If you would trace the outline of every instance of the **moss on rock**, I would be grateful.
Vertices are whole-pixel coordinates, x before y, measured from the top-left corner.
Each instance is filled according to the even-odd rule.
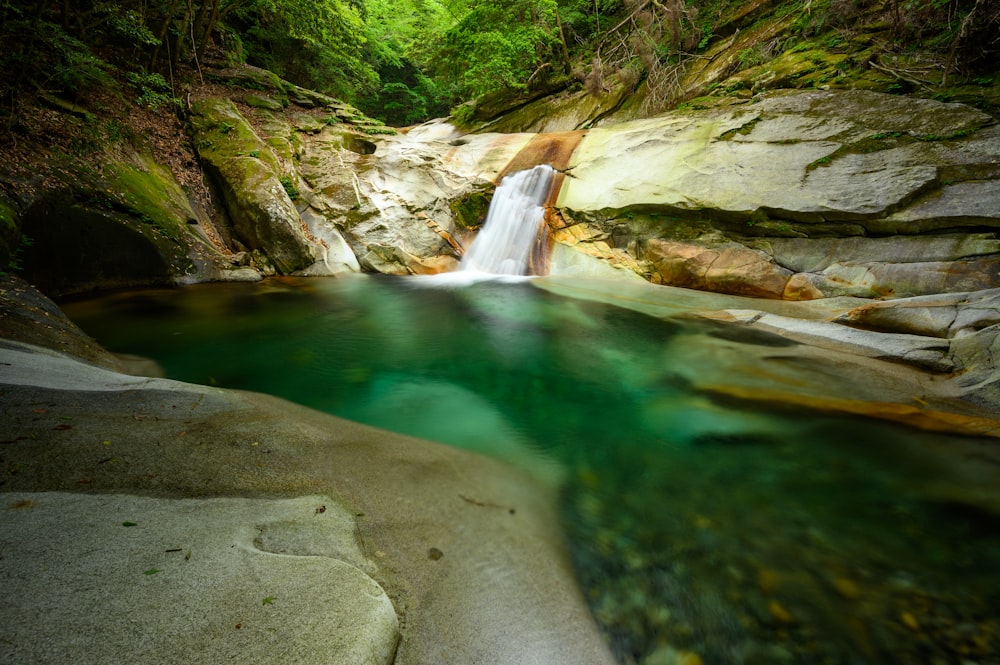
[[[186,231],[187,224],[196,221],[197,217],[186,195],[170,172],[147,154],[137,158],[141,166],[129,163],[113,163],[106,170],[112,190],[120,201],[142,221],[153,225],[170,238],[179,239]]]
[[[0,196],[0,272],[8,270],[11,266],[11,261],[17,251],[20,228],[14,206]]]
[[[482,191],[471,193],[462,197],[449,201],[449,207],[453,215],[456,227],[468,229],[475,228],[485,223],[491,201],[491,193]]]
[[[199,101],[193,106],[191,121],[195,146],[206,170],[221,191],[237,237],[251,250],[261,250],[280,272],[286,274],[307,268],[315,262],[317,254],[314,245],[305,235],[302,222],[280,178],[287,176],[280,161],[268,144],[261,139],[229,100],[213,98]]]

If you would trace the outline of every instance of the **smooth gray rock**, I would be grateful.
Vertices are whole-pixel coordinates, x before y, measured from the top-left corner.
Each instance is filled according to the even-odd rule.
[[[667,357],[684,357],[683,378],[696,390],[754,402],[832,412],[858,414],[903,422],[914,427],[984,436],[1000,437],[1000,374],[996,365],[1000,354],[1000,322],[978,330],[957,329],[953,339],[918,334],[903,325],[894,332],[859,329],[846,325],[858,313],[887,309],[906,300],[874,304],[861,299],[844,297],[798,302],[741,297],[633,282],[551,278],[532,281],[534,285],[563,295],[609,303],[668,320],[695,321],[718,334],[675,335],[661,351]],[[998,293],[994,290],[973,294],[952,294],[942,299],[941,306],[977,312],[974,320],[987,324]],[[930,307],[934,298],[910,299],[916,307]]]
[[[729,320],[757,330],[766,331],[797,342],[842,353],[885,360],[903,362],[934,372],[949,373],[958,369],[949,354],[950,346],[946,341],[909,334],[891,333],[882,333],[856,329],[833,323],[818,321],[810,321],[751,310],[727,310],[711,314],[716,320],[722,313]]]
[[[247,617],[244,629],[199,635],[209,657],[200,662],[218,662],[239,646],[239,656],[276,653],[280,637],[297,657],[269,662],[310,662],[320,648],[333,649],[345,632],[354,634],[322,662],[386,662],[357,655],[369,644],[365,626],[376,616],[378,655],[388,647],[390,622],[383,600],[352,605],[360,589],[375,598],[382,587],[402,621],[395,665],[437,663],[609,665],[613,662],[577,588],[558,527],[555,493],[528,474],[497,460],[348,422],[267,396],[121,374],[28,344],[3,340],[0,350],[0,421],[5,436],[2,501],[13,494],[59,492],[158,497],[151,505],[131,499],[99,505],[81,501],[78,531],[64,524],[57,508],[39,515],[59,522],[51,528],[20,527],[2,532],[19,554],[0,563],[6,583],[0,625],[14,627],[1,648],[11,653],[42,655],[12,662],[61,663],[75,650],[78,662],[109,662],[127,633],[142,635],[148,661],[130,644],[121,645],[126,662],[183,662],[191,652],[175,642],[186,638],[191,618],[218,613],[218,631]],[[59,621],[45,622],[47,571],[66,555],[121,574],[135,570],[140,587],[127,578],[101,591],[91,576],[77,584],[55,569],[51,575],[54,595],[64,594]],[[204,579],[218,585],[189,611],[197,592],[188,584],[172,586],[184,568],[164,550],[187,546]],[[193,513],[183,499],[239,498],[236,509],[212,513],[233,524],[203,533],[200,510],[215,511],[211,502]],[[102,521],[116,505],[144,511],[152,524],[179,522],[160,540],[152,526],[138,533],[120,523],[144,519],[117,515],[108,527]],[[332,509],[331,530],[317,533],[310,526]],[[286,612],[276,633],[266,629],[274,611]],[[155,551],[142,539],[124,549],[121,539],[157,537]],[[38,561],[30,552],[48,549],[54,558]],[[103,628],[102,616],[113,624],[128,615],[126,625]],[[125,562],[108,564],[106,556],[122,552]],[[316,497],[332,497],[322,513]],[[87,650],[108,658],[85,661]],[[216,558],[202,561],[202,546]],[[22,617],[20,607],[35,608]],[[77,612],[88,615],[74,624]]]
[[[931,236],[864,237],[832,238],[770,238],[760,247],[772,255],[778,264],[795,272],[821,272],[834,264],[887,262],[900,263],[949,262],[983,255],[1000,253],[1000,240],[992,234],[950,234]]]
[[[365,560],[355,541],[355,517],[329,496],[307,496],[290,499],[165,499],[115,494],[95,495],[45,492],[0,494],[0,580],[5,596],[0,625],[0,661],[12,663],[189,663],[193,665],[249,660],[306,665],[336,662],[387,665],[393,661],[398,637],[397,615],[385,591],[359,567]]]
[[[901,299],[867,304],[850,311],[838,318],[838,321],[849,325],[872,329],[947,338],[963,337],[1000,323],[1000,288],[967,293],[953,293]]]
[[[850,93],[810,93],[773,97],[748,107],[698,112],[670,112],[659,117],[591,130],[583,140],[571,163],[573,178],[566,180],[558,205],[577,211],[595,211],[657,205],[668,211],[706,211],[747,217],[758,209],[783,218],[805,223],[874,220],[905,207],[915,198],[939,185],[939,167],[955,160],[925,141],[903,140],[898,135],[937,139],[974,132],[990,122],[989,117],[969,107],[922,100],[914,104],[890,96],[858,91]]]

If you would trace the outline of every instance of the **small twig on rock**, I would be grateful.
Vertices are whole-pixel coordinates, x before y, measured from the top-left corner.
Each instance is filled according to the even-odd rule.
[[[459,493],[460,498],[468,503],[481,507],[494,508],[504,510],[511,514],[515,514],[516,511],[513,507],[505,506],[490,502],[485,502],[474,499]]]
[[[916,78],[904,75],[901,70],[888,67],[875,62],[874,60],[870,60],[869,64],[873,67],[879,70],[892,75],[899,79],[921,87],[927,90],[933,90],[933,87],[929,83]]]

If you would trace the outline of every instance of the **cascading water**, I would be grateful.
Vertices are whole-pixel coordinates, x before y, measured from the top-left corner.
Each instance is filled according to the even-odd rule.
[[[540,165],[531,169],[514,173],[505,177],[496,190],[483,228],[463,258],[462,271],[506,275],[530,275],[530,261],[544,217],[544,204],[548,196],[554,172],[549,165]]]

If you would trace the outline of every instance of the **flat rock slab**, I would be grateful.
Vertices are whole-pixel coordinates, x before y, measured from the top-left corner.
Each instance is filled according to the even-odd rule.
[[[61,513],[58,506],[47,523],[0,524],[0,584],[6,593],[0,627],[15,626],[0,637],[0,662],[61,663],[314,662],[305,655],[325,650],[327,663],[380,663],[358,651],[365,642],[346,642],[341,653],[331,634],[338,627],[371,623],[372,609],[362,604],[355,618],[347,618],[364,580],[351,566],[375,579],[389,596],[402,624],[393,664],[454,663],[492,665],[607,665],[613,661],[577,588],[558,526],[554,489],[541,486],[532,475],[501,461],[349,422],[268,396],[117,374],[32,345],[0,340],[0,430],[4,444],[0,512],[38,492],[79,492],[80,512]],[[82,569],[70,560],[82,557],[114,579],[109,590],[100,576],[78,585],[73,579]],[[175,643],[190,634],[214,645],[200,662]],[[207,497],[243,497],[231,511],[186,508]],[[260,629],[258,652],[230,654],[248,628]],[[139,511],[139,503],[95,504],[121,494],[164,497]],[[218,630],[194,633],[191,615],[219,614]],[[127,635],[140,635],[145,645],[116,655],[103,642],[128,650]],[[347,519],[333,519],[331,496],[351,510]],[[49,576],[63,595],[61,603],[45,601]],[[280,641],[302,658],[269,657]],[[353,575],[358,587],[323,581],[343,573]],[[285,598],[281,626],[264,622]],[[88,619],[98,605],[113,597],[101,621]],[[189,579],[182,563],[204,565],[204,573]],[[319,640],[317,651],[306,651],[300,640]],[[140,538],[125,551],[117,539]],[[175,514],[178,528],[158,528]],[[72,604],[87,608],[81,625]],[[47,642],[65,650],[46,657]],[[355,536],[365,560],[355,560]],[[305,496],[301,503],[272,502]],[[3,649],[16,650],[17,658],[6,658]],[[130,622],[116,634],[116,620]],[[53,551],[36,562],[34,552]],[[154,630],[150,615],[166,627]],[[326,519],[331,529],[312,529]],[[215,551],[210,561],[195,557]],[[176,580],[182,591],[162,580]]]
[[[5,594],[0,614],[0,661],[19,664],[106,663],[215,664],[225,662],[328,664],[333,653],[344,663],[385,664],[392,662],[398,638],[398,624],[393,606],[383,589],[358,567],[337,557],[361,558],[353,539],[353,520],[330,497],[316,496],[268,500],[224,498],[206,499],[168,499],[121,495],[84,495],[52,492],[0,494],[0,582]]]
[[[917,198],[938,190],[946,181],[978,179],[993,168],[998,141],[987,128],[992,118],[968,106],[902,98],[862,91],[805,93],[767,98],[748,106],[698,112],[678,111],[588,131],[574,155],[557,204],[572,211],[610,213],[626,209],[656,209],[672,214],[695,213],[747,220],[755,212],[801,223],[846,222],[876,222],[907,207]],[[938,216],[959,216],[995,226],[996,210],[974,202],[958,211],[936,209],[929,199],[921,210],[895,217],[895,227],[909,223],[934,224]],[[991,191],[975,200],[986,200]]]

